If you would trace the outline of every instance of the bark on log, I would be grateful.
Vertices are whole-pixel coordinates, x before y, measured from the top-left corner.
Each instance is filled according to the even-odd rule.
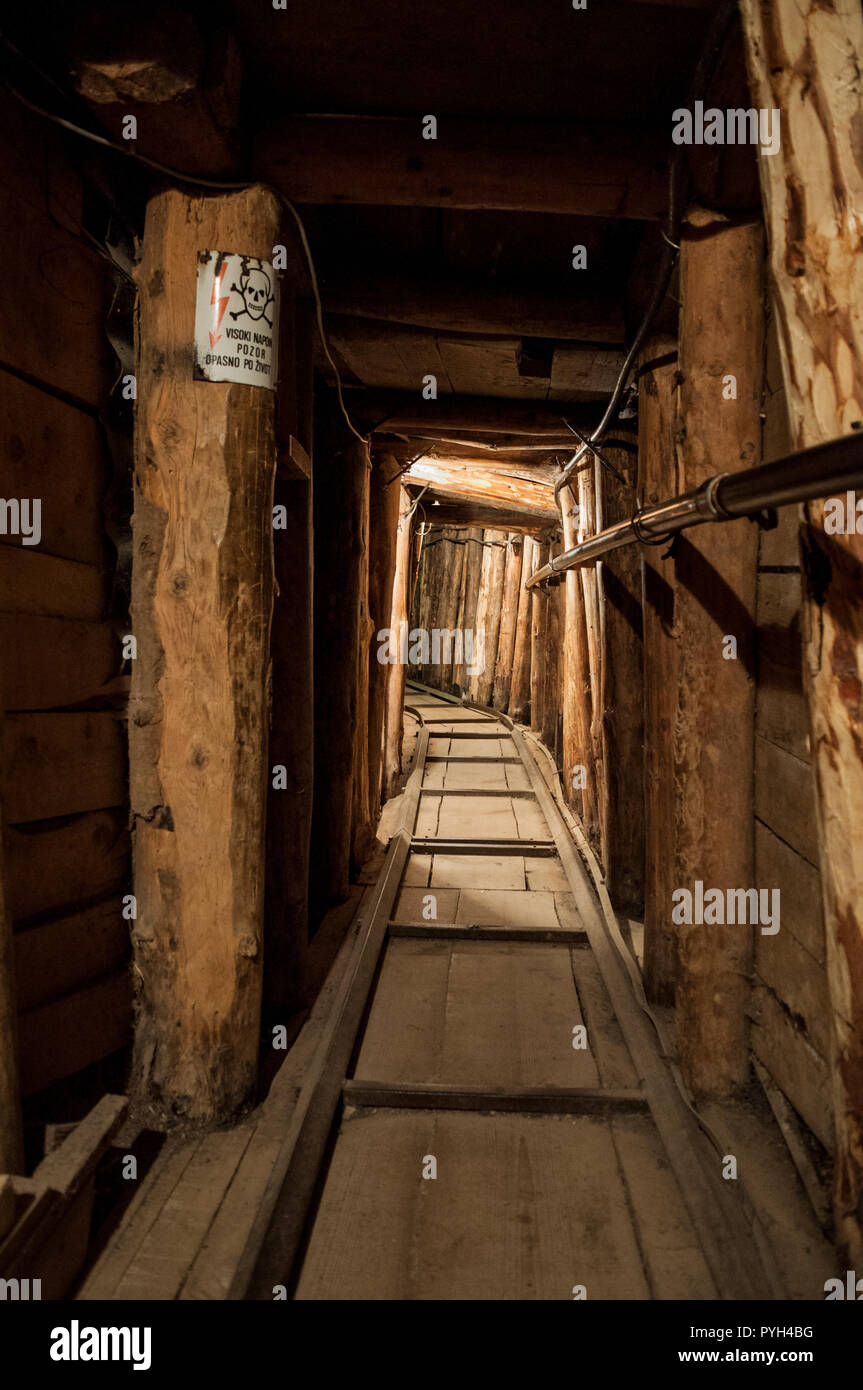
[[[198,251],[233,248],[266,259],[278,238],[280,207],[274,195],[258,187],[227,196],[191,197],[174,189],[154,196],[148,206],[139,287],[135,500],[132,616],[139,655],[133,666],[130,712],[130,777],[135,836],[136,927],[133,936],[140,999],[135,1044],[135,1083],[186,1117],[211,1118],[229,1114],[246,1099],[256,1079],[261,996],[269,640],[273,595],[273,489],[276,461],[275,394],[253,386],[196,381],[191,376],[189,334]]]
[[[491,705],[498,640],[507,536],[505,532],[487,529],[483,538],[483,560],[476,619],[476,641],[482,643],[483,669],[470,677],[470,698],[484,705]]]
[[[675,819],[677,886],[693,892],[696,881],[720,890],[754,886],[754,708],[753,649],[757,548],[757,528],[745,521],[698,529],[677,539],[675,628],[679,644],[678,701],[675,724]],[[680,380],[678,443],[679,486],[688,491],[718,471],[732,472],[757,464],[760,454],[760,411],[763,365],[763,236],[760,224],[733,226],[699,216],[699,226],[685,226],[681,258]],[[676,997],[677,1044],[684,1076],[696,1096],[726,1096],[744,1085],[748,1075],[748,1032],[746,1014],[752,956],[752,926],[691,923],[678,925],[680,971]],[[736,639],[736,658],[726,660],[726,638]],[[729,374],[736,379],[736,397],[730,397]]]
[[[504,713],[508,711],[513,670],[516,630],[523,552],[521,538],[511,534],[508,538],[502,593],[501,614],[492,701],[494,707]]]
[[[549,592],[545,587],[531,590],[531,665],[530,688],[531,693],[530,724],[531,730],[540,735],[543,727],[546,655],[545,640]],[[537,542],[535,556],[535,568],[541,568],[549,561],[550,549],[548,542]]]
[[[636,547],[630,546],[610,553],[597,567],[603,645],[600,701],[602,713],[603,762],[606,795],[603,800],[601,834],[603,861],[612,905],[641,918],[644,896],[643,695],[643,646],[640,559]],[[600,474],[602,525],[606,528],[630,517],[636,508],[637,449],[634,438],[618,426],[604,444],[603,454],[626,481],[621,482],[604,468]]]
[[[460,614],[460,626],[464,634],[470,631],[472,643],[475,639],[476,619],[484,551],[482,542],[483,532],[481,528],[471,527],[462,533],[465,539],[465,556],[463,570],[463,598]],[[470,677],[466,667],[470,664],[465,660],[454,663],[453,674],[453,688],[458,693],[464,693],[468,690]],[[463,657],[468,654],[463,648]]]
[[[383,763],[387,676],[389,667],[378,661],[379,640],[378,633],[393,626],[392,613],[400,505],[399,470],[397,462],[388,455],[376,455],[373,465],[370,482],[370,531],[369,608],[372,630],[369,658],[369,715],[368,728],[369,816],[372,826],[376,824],[380,809],[384,776]]]
[[[674,820],[674,782],[669,770],[673,765],[678,679],[678,648],[674,633],[675,609],[675,565],[665,546],[642,547],[642,608],[644,632],[644,784],[645,825],[644,983],[648,1000],[664,1005],[674,1004],[678,968],[676,931],[671,921],[672,893],[677,885],[675,856],[668,840]],[[677,399],[677,339],[667,336],[650,339],[642,352],[639,386],[639,478],[643,505],[652,505],[679,494],[675,437]],[[662,363],[646,371],[648,362]]]
[[[766,7],[742,0],[741,7],[752,91],[758,103],[782,113],[781,151],[759,162],[780,333],[780,343],[794,446],[799,449],[850,431],[863,417],[863,258],[860,254],[860,210],[863,204],[860,132],[863,122],[863,16],[854,0],[838,0],[828,8],[811,0],[794,7]],[[863,866],[858,844],[863,800],[863,702],[860,695],[863,666],[863,535],[824,533],[824,503],[808,504],[802,533],[804,654],[819,824],[819,846],[834,1036],[833,1081],[837,1157],[834,1207],[837,1235],[851,1267],[863,1268]]]
[[[5,887],[5,866],[0,855],[0,1174],[22,1174],[25,1170],[17,1036],[17,1008],[15,984],[15,967],[11,917]],[[2,735],[2,710],[0,710],[0,735]],[[0,832],[2,831],[2,815],[0,815]]]
[[[347,898],[350,884],[358,698],[357,681],[360,628],[359,595],[365,563],[365,527],[367,512],[368,471],[367,450],[345,431],[329,402],[316,445],[315,531],[315,785],[312,839],[312,917],[316,921],[332,901]]]
[[[401,769],[401,753],[403,737],[403,708],[407,667],[402,661],[401,633],[408,628],[408,592],[412,537],[411,499],[403,485],[392,483],[393,488],[398,487],[399,509],[395,567],[392,590],[391,625],[399,643],[399,661],[386,665],[386,705],[384,739],[384,798],[394,796]]]
[[[305,1006],[309,919],[308,884],[314,774],[313,533],[311,480],[277,478],[274,502],[284,509],[285,528],[274,530],[275,598],[271,638],[272,704],[268,767],[283,766],[286,785],[274,787],[270,778],[267,807],[267,846],[264,957],[264,1003],[269,1017],[277,1021]],[[307,312],[307,302],[292,299],[287,275],[282,282],[279,348],[280,381],[277,402],[279,466],[293,439],[299,439],[309,455],[312,451],[310,417],[313,393],[312,366],[315,326]]]
[[[594,566],[583,566],[579,571],[582,590],[587,667],[589,673],[591,718],[587,753],[592,764],[596,793],[595,816],[585,821],[585,830],[596,853],[602,854],[600,827],[603,821],[607,792],[602,743],[602,652],[597,571]],[[597,503],[596,480],[597,460],[591,454],[589,463],[583,463],[578,475],[578,538],[579,542],[596,533],[600,527]]]
[[[588,835],[595,837],[598,824],[598,807],[595,764],[591,740],[592,714],[592,696],[583,589],[579,570],[569,570],[565,576],[565,611],[563,701],[563,785],[567,801],[578,810]],[[576,544],[579,530],[577,505],[571,488],[567,487],[561,493],[564,549]]]
[[[530,696],[530,630],[531,594],[524,584],[533,570],[536,545],[530,537],[524,537],[523,558],[519,586],[513,667],[508,712],[515,722],[524,723],[528,717]]]

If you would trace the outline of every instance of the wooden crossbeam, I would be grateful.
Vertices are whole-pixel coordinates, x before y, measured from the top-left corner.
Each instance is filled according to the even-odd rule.
[[[554,1088],[501,1090],[490,1088],[473,1088],[440,1083],[412,1084],[370,1081],[355,1079],[345,1082],[342,1093],[345,1104],[360,1107],[374,1107],[471,1111],[499,1111],[536,1114],[596,1114],[645,1113],[649,1108],[644,1092],[637,1090],[614,1090],[599,1088]]]

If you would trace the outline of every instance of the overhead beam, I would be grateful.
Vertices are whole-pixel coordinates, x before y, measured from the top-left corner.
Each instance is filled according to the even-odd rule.
[[[323,305],[327,313],[396,323],[450,332],[510,335],[621,345],[626,338],[622,305],[608,300],[552,295],[527,287],[484,286],[455,278],[415,281],[399,276],[377,276],[373,277],[354,275],[322,285]]]
[[[441,396],[434,400],[424,400],[419,392],[367,392],[347,392],[346,401],[352,417],[361,419],[374,429],[388,433],[424,433],[464,431],[492,436],[507,435],[525,437],[524,442],[543,442],[548,436],[555,444],[561,440],[567,448],[574,437],[563,422],[567,418],[579,428],[584,424],[595,423],[595,411],[581,403],[530,401],[467,395]]]
[[[422,118],[311,115],[283,117],[258,134],[255,151],[255,173],[298,203],[400,205],[570,213],[583,216],[655,220],[664,216],[667,202],[667,135],[606,125],[592,130],[562,122],[537,122],[441,117],[436,140],[424,140]]]
[[[507,510],[469,501],[440,500],[440,495],[428,490],[423,496],[417,510],[417,517],[427,523],[465,527],[499,528],[510,531],[516,531],[538,537],[548,529],[548,522],[515,510]],[[415,496],[415,489],[410,492]]]
[[[487,471],[477,474],[470,465],[465,467],[424,459],[414,464],[405,475],[405,483],[430,487],[441,496],[456,499],[463,497],[480,501],[489,506],[508,510],[513,509],[549,522],[556,521],[558,516],[551,485],[544,481],[528,481],[524,477]]]

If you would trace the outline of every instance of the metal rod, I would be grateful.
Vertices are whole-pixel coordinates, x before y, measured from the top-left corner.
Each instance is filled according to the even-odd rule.
[[[632,518],[620,522],[560,554],[529,577],[524,587],[530,589],[565,571],[594,561],[611,551],[634,542],[659,540],[705,522],[722,522],[756,515],[766,510],[825,497],[843,489],[863,487],[863,432],[856,432],[769,463],[733,474],[717,474],[693,491],[636,512]]]

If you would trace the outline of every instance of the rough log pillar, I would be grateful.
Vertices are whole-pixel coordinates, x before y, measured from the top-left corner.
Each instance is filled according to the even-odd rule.
[[[443,633],[457,630],[465,559],[465,547],[462,533],[454,527],[449,532],[449,538],[444,548],[445,564],[446,568],[437,625]],[[453,682],[453,674],[457,652],[455,638],[450,648],[445,647],[445,639],[441,640],[441,662],[439,674],[439,689],[451,693]]]
[[[291,475],[289,455],[295,438],[310,457],[313,451],[312,405],[313,401],[312,363],[316,325],[308,313],[308,302],[287,297],[287,277],[283,280],[277,409],[278,446],[283,476],[277,477],[274,500],[281,511],[279,528],[273,530],[276,591],[271,635],[272,705],[268,763],[271,775],[268,789],[264,988],[264,1002],[269,1021],[276,1022],[305,1006],[309,921],[308,898],[309,862],[314,776],[313,567],[312,479]],[[272,768],[284,767],[284,780],[273,784]]]
[[[680,536],[676,544],[676,632],[679,645],[678,699],[675,724],[675,817],[671,828],[676,844],[677,886],[694,894],[697,880],[707,889],[754,888],[754,692],[753,649],[758,529],[748,521],[703,526]],[[760,412],[763,366],[763,236],[760,224],[732,225],[701,211],[684,226],[681,256],[680,376],[677,459],[679,488],[690,491],[716,472],[732,472],[758,464],[760,453]],[[683,1074],[697,1096],[724,1096],[743,1086],[748,1076],[747,1007],[754,927],[708,922],[678,925],[680,971],[676,997],[677,1043]]]
[[[860,243],[863,176],[860,152],[863,106],[863,15],[855,0],[837,0],[829,6],[806,0],[793,7],[766,7],[742,0],[741,6],[753,99],[782,113],[781,151],[759,162],[793,444],[798,449],[849,432],[863,420],[863,258]],[[808,504],[802,534],[804,653],[816,789],[829,982],[833,1015],[833,1073],[836,1149],[835,1217],[837,1234],[852,1268],[863,1269],[863,860],[859,844],[863,800],[863,535],[824,533],[824,503]]]
[[[464,533],[465,543],[465,556],[463,568],[463,598],[460,607],[459,625],[464,633],[469,631],[474,635],[484,552],[482,542],[483,531],[479,528],[470,528]],[[453,684],[457,693],[465,693],[468,688],[470,677],[466,669],[468,663],[464,660],[454,663],[453,672]],[[466,658],[467,652],[463,647],[462,656]]]
[[[139,995],[135,1048],[135,1080],[174,1112],[199,1119],[227,1115],[246,1099],[256,1079],[261,996],[269,641],[273,594],[273,492],[276,457],[274,392],[256,386],[193,380],[191,366],[197,256],[204,249],[238,251],[267,260],[278,238],[280,204],[271,193],[258,187],[228,196],[189,196],[173,189],[154,196],[148,205],[142,261],[137,273],[139,296],[132,619],[137,645],[130,704],[130,770],[137,917],[133,938]]]
[[[508,712],[516,722],[524,723],[528,712],[530,695],[530,622],[531,594],[524,584],[534,568],[535,542],[531,537],[524,536],[523,557],[519,585],[513,665]]]
[[[602,677],[601,662],[602,653],[598,583],[595,565],[586,565],[577,570],[581,585],[584,620],[584,648],[586,652],[586,668],[583,675],[589,680],[590,696],[590,720],[589,739],[584,751],[583,762],[592,767],[596,794],[594,815],[585,818],[585,830],[594,848],[601,854],[600,826],[602,822],[602,808],[607,795],[603,760],[601,688]],[[598,518],[596,480],[597,461],[592,454],[582,464],[578,473],[578,542],[583,541],[601,529]],[[586,806],[588,812],[593,808]]]
[[[370,481],[370,529],[369,604],[372,632],[369,660],[369,718],[368,725],[369,815],[372,826],[376,824],[381,804],[383,781],[383,748],[388,672],[390,668],[377,660],[379,631],[393,626],[394,578],[396,562],[400,505],[399,464],[391,455],[383,454],[375,458]]]
[[[543,638],[544,656],[542,709],[543,717],[541,738],[553,755],[559,767],[562,755],[561,720],[562,689],[562,605],[562,583],[554,583],[549,587]],[[549,558],[558,555],[562,548],[560,541],[553,541],[550,547]]]
[[[513,669],[513,664],[516,636],[516,622],[519,600],[519,591],[523,554],[522,539],[519,534],[509,534],[506,555],[506,562],[502,585],[501,613],[492,702],[494,707],[504,712],[508,711]]]
[[[23,1174],[25,1170],[17,1040],[17,1007],[16,1002],[12,924],[6,905],[2,850],[0,852],[0,1174]],[[3,733],[3,712],[0,708],[0,739]],[[0,846],[2,846],[2,814],[0,814]]]
[[[357,744],[361,699],[358,687],[359,653],[368,625],[361,625],[360,598],[367,586],[368,448],[348,433],[333,401],[328,401],[316,447],[315,528],[315,785],[312,839],[312,871],[314,915],[319,916],[332,901],[346,899],[350,887],[351,850],[354,821]],[[363,748],[367,748],[365,720],[363,716]]]
[[[530,684],[530,726],[532,731],[540,735],[543,727],[543,716],[546,656],[545,639],[549,592],[545,587],[536,587],[531,592],[531,661]],[[549,542],[537,542],[534,559],[535,569],[542,568],[549,560],[551,552]]]
[[[678,648],[673,633],[675,592],[674,563],[667,546],[641,547],[644,654],[644,802],[645,812],[644,957],[644,983],[648,1000],[665,1005],[674,1004],[677,975],[677,938],[671,919],[672,894],[677,885],[675,857],[668,839],[674,816],[674,781],[668,770],[673,766],[678,679]],[[677,375],[677,339],[664,334],[648,341],[642,355],[639,382],[639,481],[642,503],[650,506],[679,494],[675,445]]]
[[[403,738],[403,711],[407,666],[400,661],[386,665],[383,791],[385,799],[394,796],[401,768],[401,753]],[[393,581],[390,623],[399,641],[399,653],[401,657],[401,632],[408,627],[408,593],[412,535],[411,498],[403,484],[394,484],[393,488],[398,488],[399,508],[395,563]]]
[[[602,857],[613,906],[641,917],[644,896],[643,679],[643,646],[640,560],[637,547],[631,546],[610,553],[597,567],[602,631],[601,696],[604,784],[601,826]],[[607,528],[630,517],[636,508],[637,445],[619,426],[604,444],[603,454],[626,481],[621,482],[604,468],[599,475],[602,499],[602,527]]]
[[[563,680],[563,788],[567,801],[577,809],[586,828],[594,839],[598,822],[596,775],[591,742],[592,701],[583,590],[579,570],[566,571],[564,582],[565,591],[564,671]],[[578,509],[572,489],[566,486],[561,493],[564,549],[568,549],[576,544],[578,537]]]
[[[476,619],[477,641],[483,641],[484,669],[471,677],[469,686],[471,699],[483,705],[491,705],[499,631],[507,533],[487,528],[484,532],[483,560]]]
[[[354,547],[351,557],[352,573],[351,595],[358,608],[354,679],[355,685],[353,767],[353,794],[351,848],[352,870],[357,871],[368,857],[374,841],[373,818],[370,814],[370,767],[369,744],[370,690],[370,655],[374,629],[369,606],[370,580],[370,484],[372,465],[368,447],[352,437],[349,456],[354,485],[353,495],[356,506],[355,516]]]

